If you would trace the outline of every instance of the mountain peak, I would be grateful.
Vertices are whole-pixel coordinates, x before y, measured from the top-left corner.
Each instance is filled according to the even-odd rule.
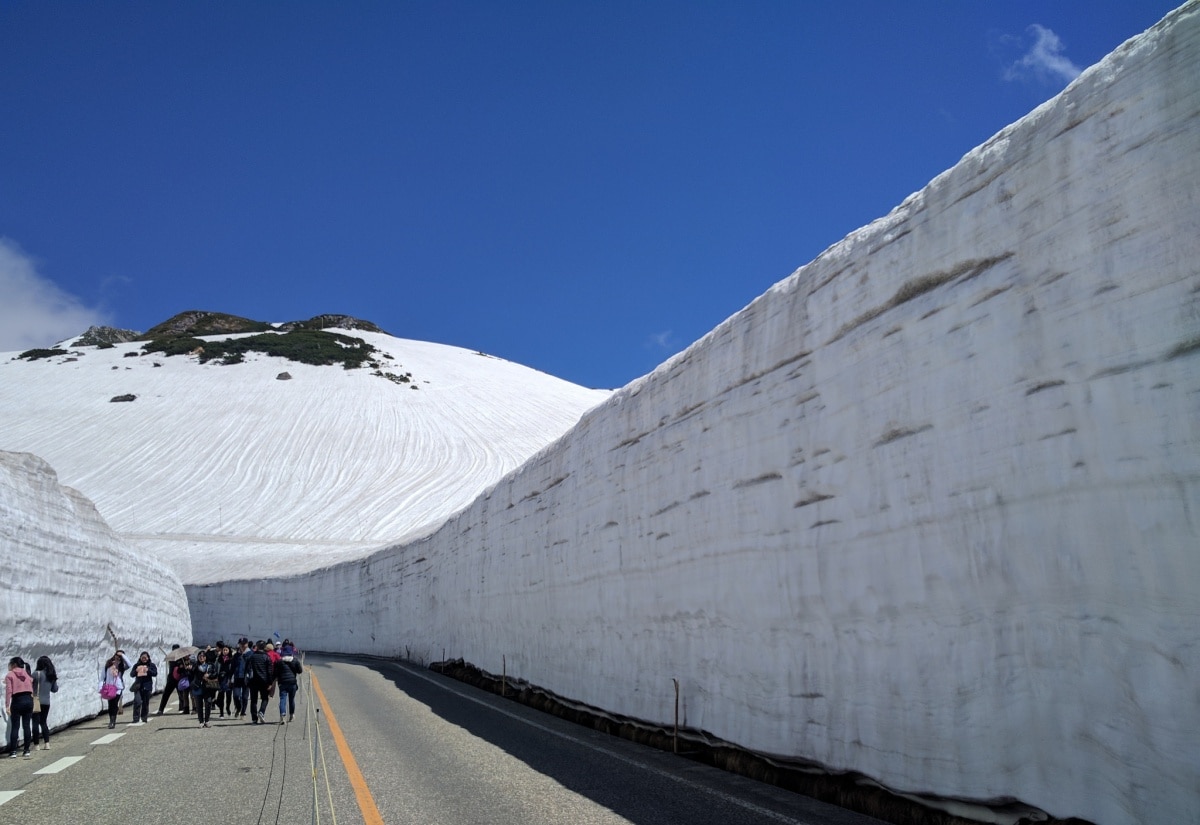
[[[179,313],[134,338],[123,340],[152,340],[177,336],[192,337],[254,332],[305,330],[317,330],[335,327],[388,334],[374,323],[343,314],[321,314],[306,320],[289,321],[281,324],[274,324],[225,313],[201,310],[188,310]]]

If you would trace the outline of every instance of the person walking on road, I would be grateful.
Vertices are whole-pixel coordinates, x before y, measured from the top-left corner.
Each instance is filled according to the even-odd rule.
[[[166,676],[165,685],[161,697],[159,707],[155,715],[162,716],[166,707],[168,700],[172,693],[177,691],[178,687],[178,669],[177,664],[169,660],[164,663],[166,668]],[[179,690],[178,694],[181,708],[183,707],[183,702],[184,692]],[[179,650],[180,644],[172,644],[171,651]]]
[[[149,651],[142,651],[132,669],[134,680],[132,687],[134,693],[133,710],[133,720],[131,724],[148,722],[149,708],[154,686],[154,682],[157,675],[157,667],[152,661]]]
[[[295,712],[295,697],[298,685],[297,676],[303,672],[302,664],[292,656],[282,656],[274,665],[274,677],[278,688],[279,698],[280,724],[293,721]]]
[[[232,695],[235,664],[233,655],[230,648],[226,645],[221,647],[217,660],[217,666],[219,685],[216,701],[216,705],[221,718],[233,713],[232,704]]]
[[[235,706],[235,717],[245,717],[248,701],[248,661],[253,652],[250,648],[248,640],[244,637],[239,639],[237,650],[233,657],[233,674],[232,678],[233,692],[233,698]]]
[[[107,660],[102,668],[100,692],[102,698],[108,701],[109,729],[115,728],[121,700],[121,695],[125,688],[123,676],[130,665],[123,651],[119,650]]]
[[[58,690],[56,669],[49,657],[43,655],[37,659],[36,666],[33,676],[34,694],[37,698],[41,708],[36,710],[32,722],[32,739],[35,750],[49,750],[50,734],[47,722],[51,704],[51,694]],[[39,746],[39,733],[41,741]]]
[[[218,670],[218,665],[216,661],[209,661],[208,654],[204,651],[200,651],[197,655],[197,663],[192,672],[191,677],[192,694],[198,716],[200,727],[208,728],[214,699],[219,689]]]
[[[5,696],[5,712],[11,722],[8,742],[10,757],[17,757],[18,732],[23,732],[24,742],[23,756],[30,757],[31,730],[33,710],[33,679],[26,670],[24,662],[20,657],[14,657],[10,660],[4,680]]]
[[[248,668],[251,720],[253,724],[265,723],[265,712],[269,698],[269,690],[272,683],[272,669],[270,660],[267,655],[264,642],[260,640],[256,643],[254,652],[248,660]]]

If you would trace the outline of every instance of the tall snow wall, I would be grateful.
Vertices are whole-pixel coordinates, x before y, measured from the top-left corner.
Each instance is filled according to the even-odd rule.
[[[0,452],[0,611],[0,648],[3,667],[16,654],[33,664],[40,655],[48,655],[55,664],[60,686],[51,703],[49,722],[53,727],[98,714],[101,708],[98,690],[101,665],[114,651],[114,638],[133,660],[141,650],[148,650],[158,662],[172,643],[187,643],[192,634],[186,594],[178,577],[163,563],[135,554],[105,523],[90,500],[74,490],[60,485],[56,473],[44,460],[28,453]]]
[[[1200,620],[1200,4],[1190,3],[1089,70],[1060,95],[991,139],[885,217],[846,238],[648,376],[625,388],[427,539],[301,578],[188,587],[197,628],[203,638],[282,629],[306,648],[467,660],[598,707],[662,724],[672,720],[674,677],[680,682],[684,723],[753,750],[860,772],[900,791],[995,803],[1018,799],[1052,814],[1110,824],[1200,821],[1200,707],[1197,632]]]

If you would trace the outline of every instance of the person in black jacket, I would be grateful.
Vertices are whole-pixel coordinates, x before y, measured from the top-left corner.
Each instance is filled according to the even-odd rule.
[[[274,665],[274,678],[278,688],[279,697],[280,725],[294,720],[295,706],[295,697],[298,685],[297,675],[303,672],[302,664],[292,654],[280,658]],[[285,711],[287,715],[285,721]]]
[[[148,721],[150,703],[158,668],[152,661],[149,651],[142,651],[131,669],[131,674],[134,679],[132,689],[134,693],[133,710],[133,724],[140,722],[144,723]]]
[[[213,702],[219,690],[219,664],[215,661],[209,661],[205,650],[197,653],[197,663],[191,673],[191,691],[197,711],[199,727],[208,728]]]
[[[265,649],[265,642],[261,640],[256,643],[254,652],[247,661],[247,672],[249,679],[249,686],[250,698],[249,705],[253,724],[265,723],[265,712],[268,702],[268,692],[273,679],[271,663]]]
[[[249,640],[244,637],[239,639],[237,649],[233,657],[233,674],[232,678],[233,692],[233,698],[235,706],[235,717],[239,716],[244,717],[248,706],[248,661],[253,652],[249,645]]]
[[[166,662],[167,674],[164,689],[161,696],[159,707],[155,716],[162,716],[169,698],[172,693],[176,691],[178,684],[177,680],[178,674],[177,666],[169,660]],[[180,690],[179,695],[181,706],[182,707],[184,693]],[[180,644],[172,644],[172,651],[179,649]]]
[[[216,660],[218,673],[219,687],[216,700],[216,706],[222,719],[228,713],[232,716],[233,710],[232,693],[233,687],[234,661],[232,653],[228,646],[222,645]]]

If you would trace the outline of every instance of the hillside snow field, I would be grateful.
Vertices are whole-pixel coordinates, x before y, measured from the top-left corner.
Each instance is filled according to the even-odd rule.
[[[108,349],[62,343],[69,355],[31,360],[0,354],[0,449],[38,455],[52,465],[63,483],[89,496],[109,525],[134,548],[168,563],[186,584],[295,574],[365,555],[381,545],[424,535],[576,424],[583,412],[608,397],[609,392],[587,389],[511,362],[464,349],[357,330],[338,330],[366,341],[383,353],[380,371],[397,377],[393,381],[369,368],[309,365],[251,352],[241,364],[200,363],[195,355],[141,354],[140,343],[122,343]]]

